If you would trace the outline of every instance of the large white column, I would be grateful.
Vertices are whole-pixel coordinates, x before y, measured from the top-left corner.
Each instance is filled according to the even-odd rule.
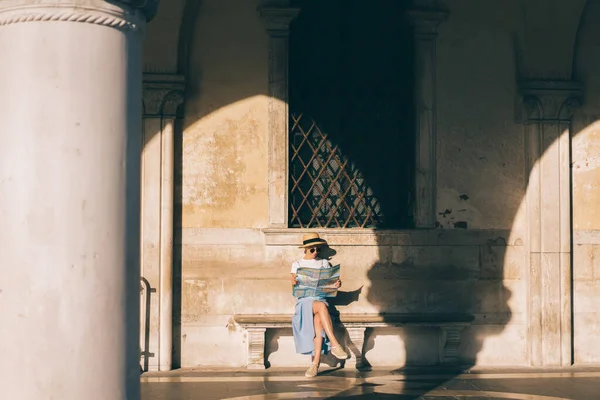
[[[0,130],[0,349],[0,398],[25,400],[42,399],[139,399],[139,207],[141,132],[142,36],[147,14],[128,5],[126,1],[108,3],[100,0],[41,1],[7,0],[0,4],[0,108],[2,124]]]

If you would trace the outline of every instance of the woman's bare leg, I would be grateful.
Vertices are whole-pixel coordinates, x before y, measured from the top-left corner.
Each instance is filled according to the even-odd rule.
[[[328,310],[326,305],[322,302],[318,301],[313,301],[313,312],[315,319],[319,318],[322,326],[333,347],[336,347],[340,345],[335,337],[333,329],[332,321]]]
[[[314,345],[315,349],[313,359],[313,363],[318,366],[320,362],[321,352],[323,342],[323,338],[322,334],[323,328],[319,317],[316,315],[314,317],[314,328],[315,332]]]

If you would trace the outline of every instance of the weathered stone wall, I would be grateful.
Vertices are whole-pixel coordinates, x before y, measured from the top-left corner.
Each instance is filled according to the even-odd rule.
[[[258,1],[238,2],[213,0],[204,1],[193,34],[182,148],[181,201],[181,233],[181,365],[244,365],[245,349],[240,332],[227,330],[226,325],[231,315],[243,304],[269,304],[275,298],[264,294],[280,285],[281,273],[274,273],[266,259],[260,228],[265,228],[268,222],[267,175],[268,162],[267,109],[267,34],[257,11]],[[275,277],[276,285],[267,278]]]
[[[518,52],[514,34],[521,29],[521,1],[482,5],[480,0],[446,1],[450,18],[440,25],[437,43],[437,229],[421,231],[388,232],[322,231],[336,253],[331,262],[342,264],[344,289],[358,295],[355,302],[337,308],[341,312],[467,313],[474,317],[474,325],[466,330],[459,353],[463,362],[484,365],[522,365],[530,363],[528,340],[528,220],[526,196],[529,173],[526,162],[525,128],[518,122]],[[239,328],[227,325],[234,313],[292,313],[294,301],[290,294],[289,273],[290,263],[302,254],[297,248],[302,231],[269,228],[269,185],[268,36],[257,9],[259,2],[204,0],[192,35],[186,90],[185,115],[177,192],[181,214],[176,219],[176,283],[181,285],[181,293],[176,293],[175,356],[182,366],[208,365],[237,366],[245,364],[246,339]],[[595,122],[600,114],[600,85],[593,76],[600,61],[593,24],[588,21],[579,32],[575,78],[586,84],[585,106],[575,114],[573,128],[574,329],[575,362],[580,364],[600,362],[600,346],[589,345],[598,334],[600,316],[594,306],[599,299],[595,273],[600,255],[600,221],[597,217],[600,141]],[[370,331],[366,345],[366,357],[373,365],[432,364],[438,361],[436,334],[427,328]],[[271,366],[304,365],[307,358],[295,354],[290,331],[270,331],[266,350]],[[173,58],[163,51],[146,57],[159,70],[172,71],[175,65],[164,60]],[[532,56],[523,61],[529,71],[539,71]],[[591,22],[598,11],[587,10]]]
[[[342,264],[344,289],[354,295],[352,304],[337,306],[339,312],[362,313],[394,312],[409,313],[457,313],[473,315],[475,324],[465,332],[465,339],[461,353],[465,360],[483,363],[522,364],[525,358],[523,315],[524,293],[522,263],[524,251],[522,238],[510,238],[508,230],[433,232],[419,234],[376,234],[350,235],[330,232],[323,235],[336,253],[331,262]],[[241,331],[225,328],[230,316],[239,313],[264,313],[279,314],[292,312],[294,301],[290,295],[289,270],[291,261],[302,255],[295,245],[299,235],[279,232],[269,233],[266,237],[258,230],[232,229],[185,230],[183,257],[183,320],[182,361],[183,365],[244,363]],[[375,365],[395,365],[406,361],[420,364],[433,362],[439,355],[420,352],[415,349],[435,348],[438,339],[434,330],[426,330],[416,337],[401,330],[376,330],[369,336],[378,343],[366,356]],[[293,354],[293,346],[288,332],[281,332],[266,350],[273,365],[297,365],[305,360]],[[386,344],[401,343],[393,352],[384,351]],[[498,353],[496,348],[511,345],[514,351]]]
[[[449,19],[440,26],[437,47],[437,223],[444,231],[455,229],[504,229],[511,233],[506,236],[508,247],[488,246],[485,241],[479,244],[478,261],[483,273],[472,277],[474,290],[454,290],[454,303],[482,307],[475,312],[477,324],[467,331],[461,354],[464,359],[480,364],[524,364],[528,362],[526,313],[527,273],[525,192],[526,186],[525,148],[523,126],[517,123],[514,102],[518,99],[514,54],[514,34],[519,22],[519,3],[514,1],[492,4],[473,1],[452,1],[447,4],[450,11]],[[461,234],[455,231],[447,234],[456,236],[456,241],[461,241]],[[463,250],[455,245],[451,249]],[[498,317],[504,312],[506,319]],[[490,263],[496,267],[490,270]],[[509,348],[510,352],[499,350]]]
[[[267,99],[265,95],[267,88],[267,66],[268,60],[265,28],[257,13],[257,2],[205,1],[196,24],[193,43],[186,109],[182,162],[183,168],[182,190],[183,214],[181,224],[183,228],[205,228],[209,227],[232,228],[262,228],[267,222]]]
[[[360,291],[357,302],[337,308],[342,312],[363,312],[466,313],[476,318],[473,326],[467,330],[460,353],[464,361],[485,364],[523,364],[527,362],[524,319],[525,299],[524,273],[525,259],[522,231],[510,233],[524,194],[524,168],[522,127],[514,122],[515,83],[511,57],[511,15],[506,15],[491,24],[480,21],[481,13],[467,5],[451,10],[452,17],[441,26],[438,44],[438,218],[441,228],[424,233],[406,232],[399,236],[324,233],[337,253],[331,261],[342,265],[345,291]],[[245,347],[240,329],[225,327],[233,313],[292,313],[294,301],[290,294],[289,265],[302,253],[296,248],[302,234],[297,231],[262,231],[268,224],[267,181],[268,156],[267,107],[267,34],[254,4],[233,10],[226,2],[206,1],[197,25],[190,78],[183,139],[181,245],[182,282],[181,305],[181,365],[244,365]],[[437,335],[431,330],[418,331],[409,329],[371,331],[367,345],[367,358],[373,365],[424,364],[438,362],[437,349]],[[272,365],[302,365],[306,358],[295,355],[290,332],[273,332],[267,350]],[[497,45],[486,46],[490,39]]]
[[[451,6],[449,19],[440,26],[437,46],[438,86],[437,113],[438,128],[437,177],[438,195],[437,206],[439,214],[437,219],[442,228],[452,228],[456,225],[474,229],[514,229],[517,211],[525,195],[524,143],[523,126],[516,123],[515,112],[515,102],[517,94],[514,60],[514,39],[512,35],[518,24],[518,2],[508,1],[496,5],[474,1],[453,1]]]

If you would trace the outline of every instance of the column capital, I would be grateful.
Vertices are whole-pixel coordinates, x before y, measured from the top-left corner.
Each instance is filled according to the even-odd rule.
[[[268,33],[272,36],[288,36],[290,23],[300,14],[300,8],[286,7],[271,7],[265,6],[258,9],[261,16],[266,23]]]
[[[144,116],[149,117],[175,117],[179,106],[184,102],[184,89],[185,85],[183,76],[179,75],[157,74],[144,74],[143,89]]]
[[[415,35],[422,35],[433,36],[437,35],[437,29],[440,24],[448,18],[449,12],[439,9],[420,8],[408,10],[406,14],[408,18],[415,30]]]
[[[0,27],[20,23],[62,22],[75,23],[84,23],[104,26],[124,30],[136,30],[144,25],[144,20],[149,21],[157,11],[158,0],[42,0],[34,3],[24,0],[3,0],[0,6]]]
[[[568,122],[574,111],[578,109],[581,105],[583,97],[583,87],[580,83],[573,81],[556,81],[534,80],[527,80],[521,82],[519,86],[522,104],[521,105],[521,113],[517,118],[521,123],[536,122]]]

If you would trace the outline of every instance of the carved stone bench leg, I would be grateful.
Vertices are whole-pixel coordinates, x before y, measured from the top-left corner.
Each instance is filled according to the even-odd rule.
[[[265,336],[266,328],[247,328],[248,357],[247,364],[247,369],[265,369],[264,357],[265,347]]]
[[[463,326],[449,326],[447,327],[441,327],[440,344],[440,360],[441,364],[454,364],[458,363],[458,350],[460,343],[461,339],[461,335],[464,328]]]
[[[352,355],[348,360],[347,358],[345,365],[349,367],[359,368],[363,366],[363,350],[364,344],[366,327],[352,327],[351,328],[347,328],[347,330],[350,342],[346,344],[347,351]]]

